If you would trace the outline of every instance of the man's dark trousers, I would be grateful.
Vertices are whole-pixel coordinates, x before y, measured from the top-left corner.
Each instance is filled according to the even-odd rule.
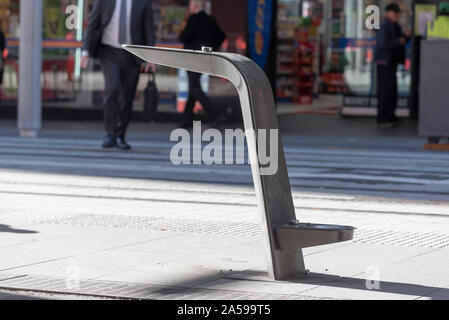
[[[378,115],[377,119],[378,123],[389,123],[394,122],[396,118],[395,113],[397,105],[398,94],[397,81],[397,64],[387,64],[385,65],[377,65],[377,80],[378,102]]]
[[[134,99],[139,78],[140,66],[134,56],[125,50],[102,45],[99,52],[99,56],[102,66],[105,82],[105,87],[103,104],[104,110],[104,121],[106,132],[111,135],[121,138],[125,138],[126,132],[131,118]]]
[[[189,96],[186,105],[183,117],[184,124],[191,124],[193,120],[193,112],[196,100],[200,102],[205,112],[208,121],[213,121],[217,119],[217,112],[213,108],[209,98],[207,96],[202,90],[200,80],[202,74],[188,71],[189,87]]]

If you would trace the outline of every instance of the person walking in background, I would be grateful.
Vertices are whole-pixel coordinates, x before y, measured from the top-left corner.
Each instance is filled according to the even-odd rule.
[[[385,128],[391,128],[398,120],[395,114],[398,98],[397,75],[397,65],[405,63],[405,46],[408,41],[408,36],[403,32],[401,27],[398,22],[400,15],[400,9],[397,4],[394,3],[387,5],[385,16],[386,16],[379,29],[376,36],[376,43],[375,60],[377,67],[377,83],[378,105],[378,112],[377,121],[380,127]]]
[[[449,1],[442,1],[439,6],[439,14],[438,18],[434,21],[429,21],[427,28],[427,35],[428,39],[449,39]]]
[[[184,45],[184,49],[200,50],[204,47],[211,47],[214,51],[218,50],[226,39],[226,35],[220,27],[215,19],[204,11],[205,7],[205,0],[191,0],[189,6],[190,15],[187,22],[186,26],[178,38]],[[202,90],[200,82],[201,74],[188,71],[189,87],[189,95],[183,116],[182,128],[187,128],[192,126],[194,108],[196,101],[200,102],[206,114],[208,120],[212,126],[217,126],[222,120],[217,110],[214,109],[209,98]]]
[[[133,104],[138,82],[140,71],[148,71],[155,68],[154,64],[146,63],[120,47],[124,44],[155,46],[155,33],[153,13],[151,0],[96,0],[89,20],[89,24],[84,42],[81,66],[86,69],[90,57],[99,58],[103,69],[105,84],[103,107],[104,107],[104,121],[106,136],[103,142],[103,148],[112,148],[117,147],[124,150],[132,149],[126,141],[126,132],[131,119]]]

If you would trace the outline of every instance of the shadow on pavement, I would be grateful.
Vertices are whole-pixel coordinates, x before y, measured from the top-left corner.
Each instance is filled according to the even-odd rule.
[[[350,277],[340,277],[335,275],[331,275],[315,273],[311,273],[308,275],[303,277],[287,280],[294,283],[315,284],[328,289],[333,289],[337,288],[341,289],[360,290],[360,299],[364,299],[364,293],[361,291],[367,292],[370,297],[374,297],[374,293],[384,293],[398,295],[403,295],[418,296],[423,298],[436,299],[449,299],[449,289],[447,288],[429,286],[416,284],[396,282],[386,281],[379,281],[376,287],[374,280]]]
[[[9,227],[11,226],[0,224],[0,233],[9,233],[26,234],[33,234],[38,233],[37,231],[29,230],[16,229]]]
[[[281,294],[289,294],[276,290],[277,285],[284,287],[291,285],[292,289],[287,291],[291,292],[295,290],[293,286],[298,286],[298,291],[294,295],[301,296],[306,296],[322,298],[351,299],[401,299],[402,297],[393,295],[406,295],[436,300],[449,299],[449,288],[436,287],[416,284],[385,281],[380,281],[378,288],[372,289],[368,289],[366,279],[350,277],[341,277],[336,275],[313,273],[281,281],[264,280],[262,273],[250,270],[242,272],[232,272],[224,274],[223,277],[203,277],[192,278],[182,282],[171,283],[169,287],[159,289],[161,294],[165,294],[169,293],[176,294],[182,293],[191,294],[199,289],[208,290],[223,290],[241,292],[242,286],[237,283],[241,281],[249,281],[254,283],[254,286],[245,285],[245,287],[252,287],[256,289],[252,290],[244,290],[245,293],[264,293],[268,294],[274,292]],[[320,293],[307,292],[320,288]],[[236,284],[236,289],[232,290],[232,284]],[[311,287],[304,288],[299,285],[306,285]],[[334,289],[342,289],[346,291],[335,291]],[[383,294],[392,294],[391,298]],[[257,284],[261,285],[259,290]],[[369,279],[368,283],[373,283]],[[353,291],[351,294],[347,290]],[[327,290],[330,294],[325,294]],[[337,292],[337,295],[331,294]],[[192,289],[192,285],[196,288]],[[379,293],[378,297],[375,296]]]
[[[31,297],[20,295],[15,294],[5,293],[0,292],[0,301],[4,301],[19,300],[44,300],[42,299]]]

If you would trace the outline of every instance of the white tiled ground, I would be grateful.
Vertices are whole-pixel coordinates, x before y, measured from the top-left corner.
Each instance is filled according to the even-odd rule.
[[[260,232],[250,233],[260,226],[255,197],[250,184],[250,173],[247,167],[180,167],[175,168],[164,159],[168,146],[161,141],[139,142],[134,153],[106,153],[97,149],[96,144],[87,140],[67,140],[48,138],[33,141],[14,138],[0,138],[1,153],[0,158],[0,273],[64,278],[74,270],[84,279],[229,291],[325,298],[408,299],[449,299],[448,243],[425,243],[425,239],[449,237],[449,201],[434,201],[435,194],[442,199],[449,191],[449,156],[407,151],[386,152],[383,159],[376,158],[380,151],[352,150],[347,152],[315,148],[290,147],[287,153],[297,215],[302,221],[356,226],[361,236],[368,231],[378,236],[384,232],[391,232],[393,239],[384,245],[379,237],[369,240],[351,242],[305,249],[305,263],[311,274],[290,281],[274,282],[250,275],[265,271],[263,239]],[[380,279],[380,290],[368,290],[365,284],[374,278]],[[366,197],[363,193],[379,189],[383,197]],[[343,172],[347,163],[353,163],[353,170]],[[344,153],[344,162],[338,159],[340,153]],[[420,188],[429,194],[418,195]],[[399,245],[392,245],[395,238]],[[374,277],[370,270],[378,272]]]

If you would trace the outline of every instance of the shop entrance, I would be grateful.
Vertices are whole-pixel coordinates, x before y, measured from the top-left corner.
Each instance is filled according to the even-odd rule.
[[[295,103],[303,106],[303,110],[321,113],[341,113],[345,115],[375,115],[377,102],[375,97],[376,91],[375,66],[373,62],[375,41],[375,30],[370,30],[365,27],[365,20],[369,15],[364,12],[369,5],[377,5],[383,11],[389,0],[334,0],[330,1],[308,0],[279,0],[278,16],[277,77],[276,89],[278,101],[282,103]],[[408,50],[406,64],[398,69],[398,76],[400,97],[398,112],[400,116],[408,116],[409,112],[407,104],[410,84],[410,50]],[[403,14],[400,22],[404,29],[410,29],[412,25],[412,0],[407,0],[396,1],[401,7]]]

